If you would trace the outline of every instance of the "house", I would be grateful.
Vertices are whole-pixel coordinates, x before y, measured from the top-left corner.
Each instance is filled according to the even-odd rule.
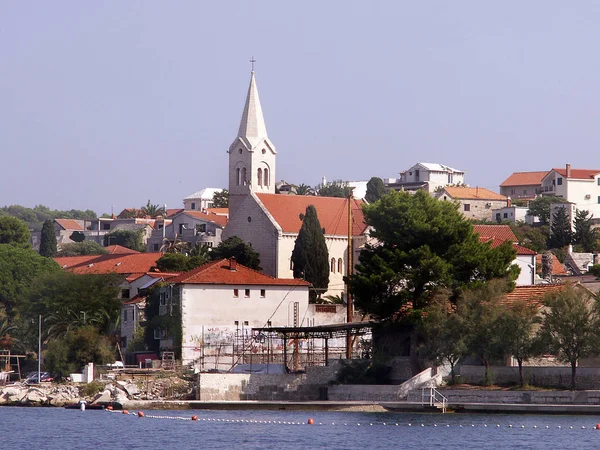
[[[276,278],[291,278],[293,273],[291,262],[291,254],[302,223],[302,216],[309,205],[314,205],[321,225],[325,230],[325,237],[330,259],[330,271],[329,294],[336,295],[344,291],[343,277],[346,273],[348,262],[348,227],[349,208],[352,213],[352,224],[350,228],[353,238],[353,252],[366,241],[367,235],[362,213],[361,201],[336,198],[275,194],[276,148],[268,138],[253,71],[238,134],[229,148],[229,220],[223,232],[223,239],[238,236],[258,251],[264,273]]]
[[[215,248],[220,243],[223,230],[228,221],[227,215],[214,213],[212,210],[203,211],[195,210],[183,210],[173,216],[168,224],[164,227],[154,230],[148,240],[147,245],[148,251],[158,252],[167,243],[172,243],[176,241],[187,242],[193,247],[197,244]]]
[[[184,198],[184,210],[195,210],[204,211],[210,208],[213,208],[213,198],[216,193],[221,193],[224,189],[216,188],[205,188],[188,196]]]
[[[436,194],[437,198],[443,201],[455,201],[459,203],[459,211],[467,218],[477,220],[495,220],[492,216],[492,210],[501,208],[505,206],[509,206],[507,197],[481,187],[462,187],[446,186]]]
[[[492,215],[495,221],[499,223],[506,222],[516,223],[517,222],[523,222],[531,225],[535,223],[539,223],[539,217],[530,216],[528,213],[528,207],[520,206],[505,206],[500,208],[492,210]]]
[[[512,174],[500,184],[500,194],[515,199],[531,200],[542,193],[542,180],[548,173],[548,171],[531,171],[529,172],[516,172]]]
[[[490,242],[493,249],[506,241],[512,242],[517,254],[513,264],[516,264],[520,269],[519,275],[515,281],[517,286],[527,286],[535,284],[536,268],[536,260],[537,252],[519,245],[518,245],[516,236],[508,225],[473,225],[474,232],[479,234],[481,242]]]
[[[271,326],[295,326],[307,325],[308,321],[305,317],[309,307],[309,283],[303,280],[275,278],[238,264],[233,258],[211,262],[168,280],[169,288],[160,294],[160,316],[173,315],[180,318],[181,332],[177,333],[167,329],[160,330],[155,334],[161,341],[160,345],[162,350],[171,349],[179,345],[174,339],[175,335],[181,335],[182,362],[186,364],[193,363],[207,367],[221,369],[230,369],[233,363],[244,361],[232,361],[233,345],[241,346],[239,354],[244,346],[248,354],[258,351],[250,329]],[[219,359],[219,355],[228,353],[230,357]]]
[[[441,187],[449,185],[465,185],[464,171],[459,170],[440,164],[419,162],[404,172],[400,172],[400,179],[387,179],[383,181],[389,189],[412,191],[420,190],[424,190],[432,194]]]
[[[545,175],[542,181],[542,195],[559,197],[564,200],[574,204],[577,210],[587,210],[595,217],[600,217],[600,170],[586,169],[573,169],[570,164],[566,164],[565,168],[553,168]]]
[[[598,254],[588,253],[583,253],[569,252],[566,257],[564,263],[567,269],[568,269],[575,275],[582,275],[588,272],[590,268],[594,265],[599,263],[600,259]]]

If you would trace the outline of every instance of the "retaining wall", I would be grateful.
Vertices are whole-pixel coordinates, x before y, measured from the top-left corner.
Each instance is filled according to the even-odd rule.
[[[563,405],[573,404],[592,405],[600,405],[600,391],[498,391],[476,390],[446,389],[438,390],[446,397],[451,405],[457,405],[469,403],[515,404],[540,404]],[[408,401],[420,402],[422,393],[420,389],[409,392]]]

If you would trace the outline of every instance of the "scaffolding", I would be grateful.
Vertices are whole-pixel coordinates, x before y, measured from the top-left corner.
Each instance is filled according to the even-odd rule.
[[[9,382],[12,374],[16,374],[18,378],[18,382],[22,378],[21,374],[21,370],[20,359],[26,358],[26,355],[11,354],[10,350],[0,350],[0,370],[4,375],[0,379],[0,384]]]

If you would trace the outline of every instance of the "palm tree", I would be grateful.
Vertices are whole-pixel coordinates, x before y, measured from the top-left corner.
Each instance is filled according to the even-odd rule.
[[[160,249],[160,252],[165,253],[179,253],[187,255],[190,251],[190,243],[181,240],[178,234],[176,234],[174,239],[172,240],[165,238]]]
[[[303,183],[302,184],[295,186],[295,191],[297,195],[304,195],[302,196],[309,195],[315,195],[315,192],[313,188]]]
[[[160,215],[164,215],[165,211],[163,207],[161,207],[157,204],[151,204],[150,200],[148,200],[147,204],[140,209],[139,211],[141,216],[144,217],[148,216],[152,218],[155,218]]]

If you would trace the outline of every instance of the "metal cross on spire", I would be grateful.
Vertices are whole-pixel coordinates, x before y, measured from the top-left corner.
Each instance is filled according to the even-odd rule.
[[[254,65],[256,61],[253,56],[252,56],[250,60],[251,65],[251,69],[253,73],[254,71]]]

